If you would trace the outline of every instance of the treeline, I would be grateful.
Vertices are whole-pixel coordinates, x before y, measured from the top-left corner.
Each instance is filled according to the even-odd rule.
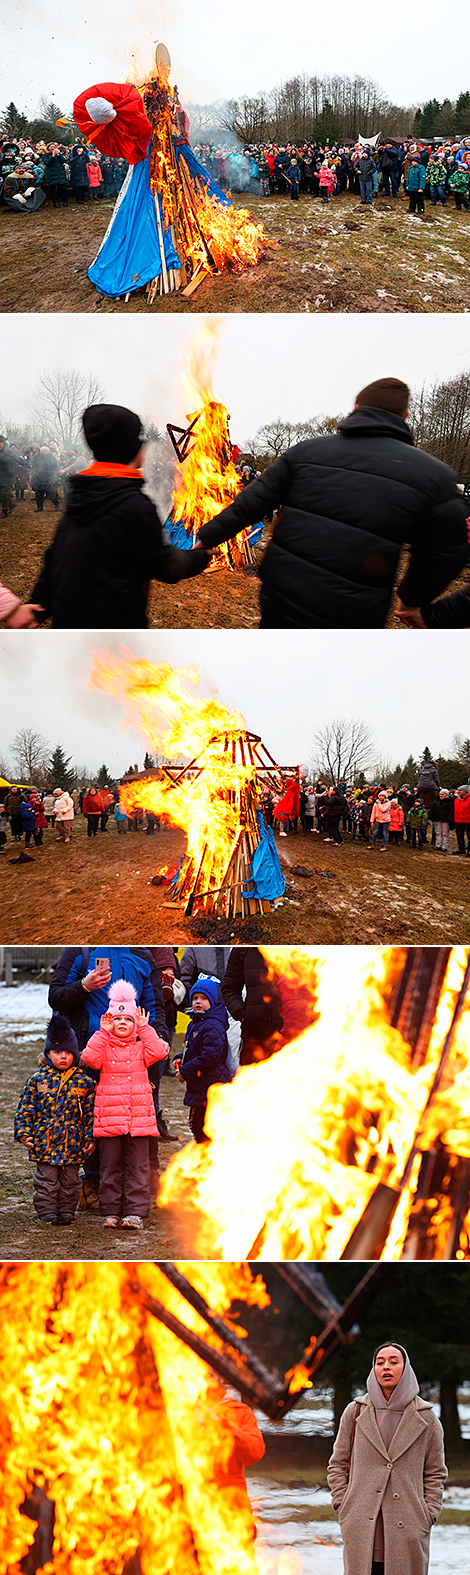
[[[297,145],[313,140],[326,141],[355,139],[358,134],[372,135],[380,130],[385,136],[412,134],[416,111],[415,106],[406,108],[391,103],[372,79],[360,76],[311,76],[304,72],[255,97],[244,97],[230,103],[227,124],[243,142],[256,144],[267,141],[278,143],[290,141]]]
[[[434,98],[416,110],[413,126],[413,130],[419,137],[436,136],[456,137],[470,135],[470,92],[462,92],[455,101],[446,99],[441,103]]]
[[[411,397],[410,418],[414,439],[417,445],[453,468],[466,491],[470,491],[470,372],[465,372],[452,379],[424,386]],[[244,445],[243,458],[262,470],[287,449],[308,438],[336,432],[341,416],[324,415],[302,422],[293,423],[278,418],[263,425]]]
[[[75,124],[58,127],[56,123],[65,113],[53,102],[43,97],[40,101],[37,115],[29,118],[11,101],[0,114],[0,133],[2,137],[29,140],[34,144],[40,141],[48,142],[57,141],[69,145],[80,139],[81,134]]]
[[[53,748],[43,736],[31,728],[25,727],[19,730],[12,741],[10,749],[11,760],[2,755],[0,762],[0,775],[8,782],[26,787],[33,786],[40,790],[51,790],[59,785],[68,791],[86,784],[102,788],[107,786],[115,791],[116,783],[104,762],[98,772],[86,765],[76,767],[71,757],[67,757],[60,742]]]

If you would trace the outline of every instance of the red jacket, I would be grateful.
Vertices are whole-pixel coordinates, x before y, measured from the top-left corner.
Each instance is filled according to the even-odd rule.
[[[456,824],[470,824],[470,793],[465,797],[461,797],[457,794],[454,801],[454,819]]]
[[[90,793],[86,795],[83,801],[82,812],[85,816],[96,813],[97,814],[101,814],[104,807],[101,794],[97,792],[96,794],[91,795]]]
[[[168,1056],[168,1044],[160,1038],[149,1024],[140,1027],[130,1040],[122,1042],[110,1032],[101,1029],[92,1035],[82,1054],[82,1063],[100,1070],[100,1080],[96,1092],[94,1114],[94,1135],[98,1137],[122,1135],[128,1133],[132,1136],[144,1136],[158,1133],[152,1090],[146,1067]]]
[[[218,1414],[230,1428],[233,1434],[233,1449],[228,1465],[223,1471],[223,1480],[235,1486],[245,1485],[244,1468],[259,1461],[265,1453],[265,1443],[251,1407],[240,1401],[228,1399],[223,1401],[217,1409]]]

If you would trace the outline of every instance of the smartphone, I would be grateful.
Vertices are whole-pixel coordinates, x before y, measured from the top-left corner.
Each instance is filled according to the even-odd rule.
[[[110,961],[108,957],[98,957],[96,960],[96,968],[102,971],[110,971]]]

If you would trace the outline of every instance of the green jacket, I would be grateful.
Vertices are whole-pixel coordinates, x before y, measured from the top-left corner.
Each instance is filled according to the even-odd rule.
[[[454,171],[449,180],[449,189],[466,194],[470,183],[470,172],[467,166],[460,164]]]
[[[15,1117],[14,1135],[17,1142],[31,1137],[35,1146],[28,1152],[38,1162],[44,1160],[57,1165],[80,1162],[85,1156],[85,1146],[93,1140],[93,1119],[95,1084],[89,1074],[81,1067],[72,1066],[67,1072],[61,1073],[46,1061],[26,1083],[21,1093]]]
[[[420,808],[412,807],[408,813],[407,818],[407,823],[411,828],[425,830],[428,822],[428,814],[424,806]]]
[[[430,186],[441,184],[445,185],[447,176],[447,169],[445,164],[442,160],[432,159],[428,162],[427,171],[427,181]]]

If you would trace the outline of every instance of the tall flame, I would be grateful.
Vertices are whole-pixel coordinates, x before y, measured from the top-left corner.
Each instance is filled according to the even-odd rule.
[[[233,462],[229,426],[229,413],[225,406],[214,398],[213,391],[216,355],[221,325],[219,321],[206,320],[200,325],[189,350],[188,361],[183,373],[183,382],[188,403],[193,407],[187,415],[188,427],[195,423],[191,437],[191,445],[177,477],[172,506],[173,518],[184,525],[186,532],[195,542],[200,528],[225,507],[231,503],[241,490],[242,482]],[[243,531],[230,544],[225,544],[215,552],[212,567],[222,562],[239,563],[243,558],[243,546],[248,533]]]
[[[56,1504],[53,1563],[44,1568],[55,1575],[122,1575],[138,1555],[143,1575],[255,1575],[253,1519],[247,1497],[224,1480],[234,1441],[221,1418],[220,1389],[211,1368],[145,1311],[138,1297],[139,1283],[190,1327],[207,1335],[207,1326],[154,1265],[53,1263],[5,1265],[0,1273],[2,1328],[0,1382],[0,1575],[21,1575],[20,1562],[33,1541],[34,1527],[20,1510],[27,1490],[36,1482]],[[264,1283],[233,1263],[220,1273],[217,1288],[211,1267],[198,1266],[193,1282],[205,1295],[212,1292],[221,1312],[227,1310],[234,1295],[262,1306],[269,1300]],[[192,1264],[180,1265],[191,1278]]]
[[[341,1256],[379,1182],[397,1188],[422,1117],[469,955],[457,947],[452,953],[425,1064],[414,1071],[409,1048],[387,1019],[385,1001],[396,962],[394,953],[376,948],[332,948],[322,951],[262,948],[271,968],[295,984],[310,977],[317,1022],[269,1060],[241,1067],[232,1085],[210,1088],[205,1128],[210,1141],[205,1145],[188,1144],[166,1169],[159,1193],[160,1206],[175,1209],[202,1257],[335,1259]],[[470,1080],[470,1007],[468,1003],[459,1025],[445,1079],[432,1107],[419,1143],[426,1152],[436,1139],[460,1156],[469,1156]],[[384,1257],[400,1258],[408,1228],[418,1178],[419,1158],[401,1200],[384,1249]],[[443,1256],[449,1220],[444,1206],[432,1221],[433,1256]],[[469,1217],[459,1255],[467,1254]]]

